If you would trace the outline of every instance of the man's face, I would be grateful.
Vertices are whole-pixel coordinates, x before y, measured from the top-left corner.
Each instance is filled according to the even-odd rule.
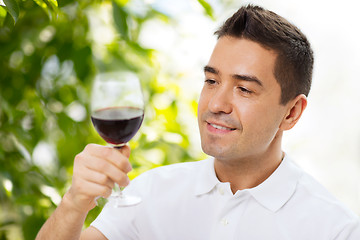
[[[236,160],[267,155],[281,140],[277,139],[280,125],[286,114],[287,108],[280,104],[281,89],[273,74],[275,62],[277,56],[275,52],[264,48],[259,44],[249,40],[229,37],[221,37],[218,41],[207,65],[204,69],[205,73],[205,82],[201,94],[198,107],[198,120],[203,151],[219,160]]]

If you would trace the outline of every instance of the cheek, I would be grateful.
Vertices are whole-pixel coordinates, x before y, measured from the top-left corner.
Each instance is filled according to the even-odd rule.
[[[205,110],[204,108],[205,104],[204,103],[204,99],[201,93],[198,103],[197,112],[198,128],[199,126],[200,135],[202,132],[202,116]]]
[[[199,98],[198,102],[198,106],[197,110],[198,114],[198,118],[199,120],[201,116],[201,112],[202,113],[206,110],[207,106],[207,100],[206,95],[203,89],[202,91]]]
[[[245,133],[250,131],[257,135],[272,135],[277,131],[280,124],[280,117],[279,119],[280,114],[278,108],[274,106],[269,105],[253,104],[245,105],[245,103],[242,107],[237,109],[239,118],[243,126]]]
[[[241,101],[237,101],[237,106],[233,109],[237,112],[236,113],[238,119],[244,127],[247,125],[251,125],[256,124],[257,120],[261,114],[261,111],[258,106],[250,102],[243,101],[239,100]]]

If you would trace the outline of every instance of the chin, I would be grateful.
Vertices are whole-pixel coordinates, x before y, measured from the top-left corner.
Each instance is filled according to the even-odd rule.
[[[202,148],[203,152],[210,156],[214,157],[215,158],[225,158],[227,154],[228,156],[228,152],[225,148],[215,144],[203,144],[202,142]]]

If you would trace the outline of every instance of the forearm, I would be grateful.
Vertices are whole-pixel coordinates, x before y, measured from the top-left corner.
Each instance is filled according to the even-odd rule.
[[[113,148],[92,144],[88,144],[82,152],[76,155],[74,162],[72,184],[69,190],[65,195],[57,208],[51,216],[45,223],[37,235],[36,240],[79,240],[81,234],[84,239],[106,239],[99,231],[94,228],[90,228],[82,233],[82,228],[88,212],[96,206],[95,198],[99,196],[106,198],[110,196],[114,183],[124,186],[128,185],[128,179],[127,174],[131,169],[131,165],[128,160],[131,149],[127,146],[123,146],[120,150]]]
[[[80,236],[82,229],[87,213],[88,212],[80,212],[74,208],[72,204],[70,199],[68,199],[66,193],[61,202],[57,208],[51,216],[45,223],[42,227],[37,236],[35,240],[50,240],[55,239],[59,240],[63,239],[70,240],[76,240],[80,239]]]

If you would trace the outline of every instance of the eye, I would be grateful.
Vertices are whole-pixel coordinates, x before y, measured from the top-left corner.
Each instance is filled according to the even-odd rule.
[[[238,87],[238,88],[242,93],[249,94],[254,93],[252,91],[244,87],[240,87],[242,86]]]
[[[205,82],[206,84],[211,85],[215,85],[216,83],[216,81],[212,79],[206,79]]]

